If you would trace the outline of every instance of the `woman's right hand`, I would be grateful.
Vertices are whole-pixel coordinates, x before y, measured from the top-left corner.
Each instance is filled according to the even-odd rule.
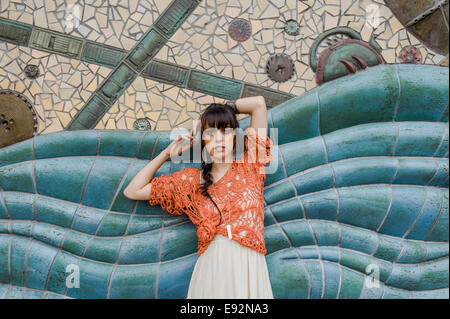
[[[194,135],[195,133],[193,129],[190,129],[190,132],[177,136],[177,138],[173,140],[171,144],[165,149],[164,150],[170,157],[173,155],[178,155],[178,156],[186,150],[192,147],[194,140]],[[191,142],[190,143],[184,146],[182,144],[184,140],[188,140]]]

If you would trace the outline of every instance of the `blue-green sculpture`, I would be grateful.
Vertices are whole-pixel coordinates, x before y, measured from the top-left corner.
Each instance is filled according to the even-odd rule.
[[[267,175],[265,194],[265,235],[269,272],[275,298],[449,298],[448,167],[448,137],[449,73],[446,67],[407,64],[377,66],[327,83],[268,111],[269,134],[276,128],[277,136],[271,136],[278,146],[272,150],[278,158],[278,171]],[[195,228],[186,216],[173,216],[143,201],[132,201],[123,196],[123,190],[136,173],[170,143],[169,132],[152,132],[109,130],[81,130],[43,135],[0,149],[0,298],[185,298],[193,268],[197,259],[197,240]],[[196,166],[200,163],[175,163],[167,161],[156,174],[169,174],[188,165]],[[74,272],[78,269],[79,287],[68,284]],[[240,123],[244,130],[249,124],[248,117]]]

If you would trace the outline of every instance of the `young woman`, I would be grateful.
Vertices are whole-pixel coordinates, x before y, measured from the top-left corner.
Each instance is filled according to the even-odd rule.
[[[187,298],[273,298],[265,256],[266,252],[264,237],[264,199],[265,165],[274,159],[270,150],[273,144],[267,134],[267,109],[263,96],[240,98],[233,104],[210,104],[201,115],[200,126],[183,135],[178,136],[175,140],[136,175],[124,191],[124,196],[134,200],[148,200],[151,205],[160,205],[165,210],[174,215],[186,214],[197,228],[198,244],[198,258],[191,277]],[[179,154],[193,145],[194,136],[199,129],[201,133],[202,168],[187,167],[167,176],[153,177],[160,166],[172,155]],[[251,125],[245,130],[246,136],[244,152],[240,159],[236,159],[237,151],[236,146],[240,128],[236,116],[237,112],[251,114]],[[182,146],[183,140],[190,140],[190,145]]]

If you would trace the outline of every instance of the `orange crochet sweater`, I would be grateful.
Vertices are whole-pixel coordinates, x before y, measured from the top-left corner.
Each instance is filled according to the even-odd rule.
[[[200,169],[192,167],[187,167],[167,176],[163,175],[151,179],[151,189],[149,202],[152,206],[160,204],[162,209],[174,215],[180,215],[185,213],[197,228],[198,244],[198,257],[205,251],[216,234],[221,234],[228,237],[226,225],[230,223],[233,240],[262,254],[266,254],[264,235],[264,203],[263,199],[265,176],[265,165],[274,159],[270,150],[273,144],[269,136],[264,140],[259,137],[253,127],[249,126],[246,130],[246,138],[243,156],[233,162],[229,170],[215,183],[209,186],[208,192],[222,212],[222,223],[216,227],[220,220],[220,214],[211,199],[201,194],[200,185]]]

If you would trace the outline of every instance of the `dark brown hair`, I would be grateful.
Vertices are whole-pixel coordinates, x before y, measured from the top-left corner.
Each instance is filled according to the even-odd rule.
[[[206,156],[209,156],[204,148],[205,144],[202,137],[203,136],[203,132],[207,127],[212,128],[212,127],[223,130],[227,127],[234,129],[239,128],[239,123],[233,108],[225,104],[213,103],[208,105],[208,106],[200,116],[201,126],[201,155],[205,152]],[[208,191],[208,187],[213,184],[212,175],[211,177],[212,161],[205,162],[203,156],[201,158],[201,165],[202,177],[205,182],[199,186],[204,196],[210,197]],[[235,135],[233,145],[233,155],[236,156],[236,137]],[[222,217],[221,213],[221,218],[219,224],[221,223]]]

